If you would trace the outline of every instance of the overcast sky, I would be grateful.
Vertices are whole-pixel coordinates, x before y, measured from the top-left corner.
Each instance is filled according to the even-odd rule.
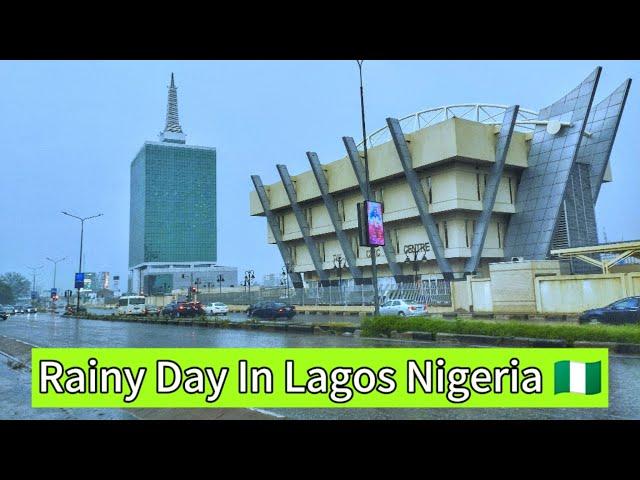
[[[280,272],[282,262],[276,247],[266,243],[266,219],[249,217],[250,174],[260,174],[265,184],[277,181],[276,163],[286,163],[293,175],[309,169],[305,151],[315,150],[323,164],[345,156],[341,136],[361,137],[357,67],[355,61],[44,61],[0,61],[0,158],[2,162],[0,192],[0,272],[17,271],[28,274],[27,266],[44,266],[37,283],[44,288],[51,286],[52,266],[44,257],[69,257],[58,266],[58,288],[71,288],[78,263],[80,223],[59,213],[62,209],[84,217],[101,211],[105,216],[85,224],[86,271],[108,271],[121,276],[121,288],[126,289],[128,259],[130,162],[145,140],[157,141],[157,134],[163,129],[170,72],[175,72],[181,123],[189,144],[217,147],[218,157],[218,264],[254,269],[259,280],[264,274]],[[386,116],[398,117],[431,107],[466,102],[516,104],[536,111],[561,97],[599,65],[604,67],[595,101],[599,101],[628,77],[640,80],[640,61],[365,61],[367,124],[370,132],[384,125]],[[636,82],[632,87],[612,155],[613,183],[604,185],[596,209],[600,237],[605,229],[609,241],[640,239],[640,160],[637,134],[640,123],[640,102]]]

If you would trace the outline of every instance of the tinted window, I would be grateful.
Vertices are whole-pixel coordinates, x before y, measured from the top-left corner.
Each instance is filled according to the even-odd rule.
[[[613,307],[617,309],[624,309],[633,308],[637,307],[637,300],[633,298],[629,298],[629,299],[622,300],[614,304]]]

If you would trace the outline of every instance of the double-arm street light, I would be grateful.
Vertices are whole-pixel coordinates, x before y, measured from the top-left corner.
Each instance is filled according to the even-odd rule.
[[[417,243],[417,244],[404,245],[404,252],[406,256],[405,263],[411,263],[414,273],[414,283],[417,287],[418,281],[418,274],[420,267],[420,263],[426,263],[427,259],[426,255],[428,251],[430,251],[430,243]],[[421,259],[418,258],[421,252],[423,255]]]
[[[220,273],[217,277],[216,282],[217,282],[219,286],[219,291],[221,295],[222,292],[222,283],[226,282],[225,281],[224,276],[221,274]]]
[[[46,259],[54,264],[53,281],[53,290],[56,290],[56,294],[57,294],[56,285],[57,263],[66,260],[67,257],[63,257],[58,259],[53,259],[49,257],[46,257]],[[53,296],[54,300],[55,302],[55,296],[54,298]]]
[[[32,287],[31,292],[32,300],[34,300],[33,296],[34,292],[35,292],[37,296],[36,283],[36,274],[37,270],[39,270],[43,268],[42,264],[41,266],[35,267],[30,267],[28,266],[27,268],[32,271],[32,279],[33,277],[32,283]]]
[[[82,217],[76,216],[65,211],[60,212],[65,215],[76,219],[81,222],[80,250],[79,261],[79,266],[78,273],[82,273],[82,266],[83,244],[83,240],[84,222],[91,219],[103,216],[103,214],[101,213],[87,217]],[[80,312],[79,311],[80,305],[80,293],[81,287],[77,287],[77,300],[76,313]]]

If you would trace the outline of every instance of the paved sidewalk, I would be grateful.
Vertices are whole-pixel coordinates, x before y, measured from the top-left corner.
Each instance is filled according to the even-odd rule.
[[[0,335],[0,403],[0,419],[9,420],[13,419],[46,420],[209,420],[272,420],[284,417],[251,409],[228,409],[214,408],[192,409],[121,409],[31,408],[31,353],[32,345],[6,336]]]

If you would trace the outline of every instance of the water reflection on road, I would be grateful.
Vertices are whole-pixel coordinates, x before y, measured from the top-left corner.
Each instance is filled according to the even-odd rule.
[[[109,321],[81,320],[43,313],[27,315],[15,315],[0,324],[0,334],[42,346],[57,347],[285,347],[289,348],[310,347],[415,347],[414,343],[339,336],[317,336],[304,334],[206,328],[198,326],[163,325]],[[640,357],[612,355],[610,359],[610,408],[604,409],[382,409],[271,409],[289,418],[304,419],[579,419],[640,419]],[[421,347],[429,348],[437,344],[421,343]],[[439,343],[438,347],[447,346]]]

